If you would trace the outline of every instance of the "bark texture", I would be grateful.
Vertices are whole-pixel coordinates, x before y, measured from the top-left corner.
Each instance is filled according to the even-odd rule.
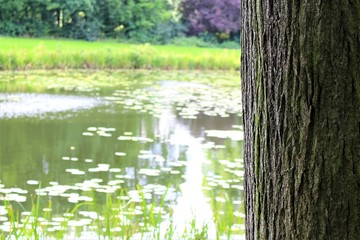
[[[360,0],[355,0],[242,0],[242,82],[245,137],[245,182],[247,239],[360,239],[360,107],[359,103],[360,87]]]

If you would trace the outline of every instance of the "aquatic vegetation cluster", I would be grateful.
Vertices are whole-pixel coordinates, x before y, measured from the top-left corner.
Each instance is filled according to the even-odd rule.
[[[241,106],[240,89],[234,89],[231,87],[224,87],[220,89],[215,89],[211,86],[198,83],[180,82],[176,84],[168,84],[169,82],[163,81],[151,87],[145,88],[140,88],[133,91],[131,90],[118,90],[113,93],[113,96],[105,98],[106,99],[122,105],[126,108],[143,112],[146,112],[159,117],[163,114],[164,110],[174,108],[178,115],[185,119],[196,119],[200,113],[208,116],[219,116],[224,118],[228,117],[232,114],[241,114]]]

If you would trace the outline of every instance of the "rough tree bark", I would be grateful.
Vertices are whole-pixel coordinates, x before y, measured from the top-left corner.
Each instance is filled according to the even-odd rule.
[[[360,87],[360,0],[242,0],[242,85],[245,135],[245,182],[247,239],[360,239],[360,107],[359,103]]]

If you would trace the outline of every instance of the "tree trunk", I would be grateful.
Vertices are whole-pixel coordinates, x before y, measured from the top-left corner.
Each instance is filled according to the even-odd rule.
[[[360,0],[307,0],[303,1],[287,0],[242,0],[242,85],[245,137],[245,182],[247,239],[360,239],[360,106],[359,102],[360,88]]]

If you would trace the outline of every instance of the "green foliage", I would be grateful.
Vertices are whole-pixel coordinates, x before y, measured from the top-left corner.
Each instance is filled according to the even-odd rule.
[[[61,32],[61,36],[66,37],[77,39],[83,39],[91,41],[95,40],[99,37],[100,33],[101,24],[101,20],[97,18],[98,13],[97,0],[85,0],[79,1],[73,0],[71,1],[67,0],[65,5],[60,5],[60,13],[63,18],[61,24],[62,31]]]
[[[158,24],[151,32],[152,37],[151,42],[151,43],[162,44],[166,44],[170,43],[173,39],[184,36],[184,33],[186,29],[185,25],[179,22],[177,22],[173,20],[169,20],[169,21]]]
[[[240,45],[238,42],[234,41],[225,41],[221,43],[207,40],[207,41],[202,38],[196,37],[179,37],[171,40],[169,43],[176,46],[189,46],[207,48],[217,48],[236,49],[240,49]]]
[[[22,0],[24,1],[16,0],[12,1],[0,0],[0,34],[4,34],[14,36],[24,35],[33,36],[44,36],[48,34],[49,27],[50,21],[49,23],[50,16],[46,8],[46,0],[30,1],[32,0]]]
[[[140,42],[153,42],[154,35],[158,35],[154,39],[158,39],[160,35],[156,29],[170,21],[172,16],[169,5],[166,0],[155,0],[153,1],[143,0],[55,0],[51,1],[47,0],[39,0],[35,1],[31,0],[16,0],[12,1],[0,0],[0,34],[14,36],[56,36],[79,39],[84,39],[92,41],[100,37],[119,37],[118,32],[114,30],[120,25],[124,26],[123,32],[121,37],[130,38]]]
[[[206,42],[202,39],[197,37],[181,37],[173,39],[170,43],[177,46],[186,46],[203,47],[210,47],[214,46],[210,43]]]
[[[186,32],[188,32],[188,27],[181,18],[182,14],[179,0],[72,0],[0,0],[0,35],[12,36],[35,37],[55,37],[81,39],[92,41],[99,39],[115,38],[122,42],[142,43],[163,44],[167,44],[177,38],[184,37]],[[221,41],[227,40],[226,36],[217,36],[203,32],[199,36],[200,40],[195,44],[190,43],[186,44],[188,41],[180,45],[209,47],[218,44],[217,40],[221,38]],[[231,39],[237,40],[234,36],[227,36]]]
[[[129,0],[124,8],[123,13],[121,16],[121,21],[125,27],[125,32],[127,37],[141,43],[154,42],[154,37],[159,36],[158,32],[155,29],[162,25],[167,23],[171,18],[171,14],[168,10],[168,6],[167,1],[163,0],[156,0],[152,1],[144,0]]]
[[[19,25],[10,21],[4,20],[6,21],[0,21],[0,34],[8,35],[10,36],[14,36],[23,35],[25,32],[25,26],[21,25]]]
[[[234,41],[224,41],[226,42],[222,42],[220,45],[221,48],[232,49],[240,49],[240,44],[238,42]]]

